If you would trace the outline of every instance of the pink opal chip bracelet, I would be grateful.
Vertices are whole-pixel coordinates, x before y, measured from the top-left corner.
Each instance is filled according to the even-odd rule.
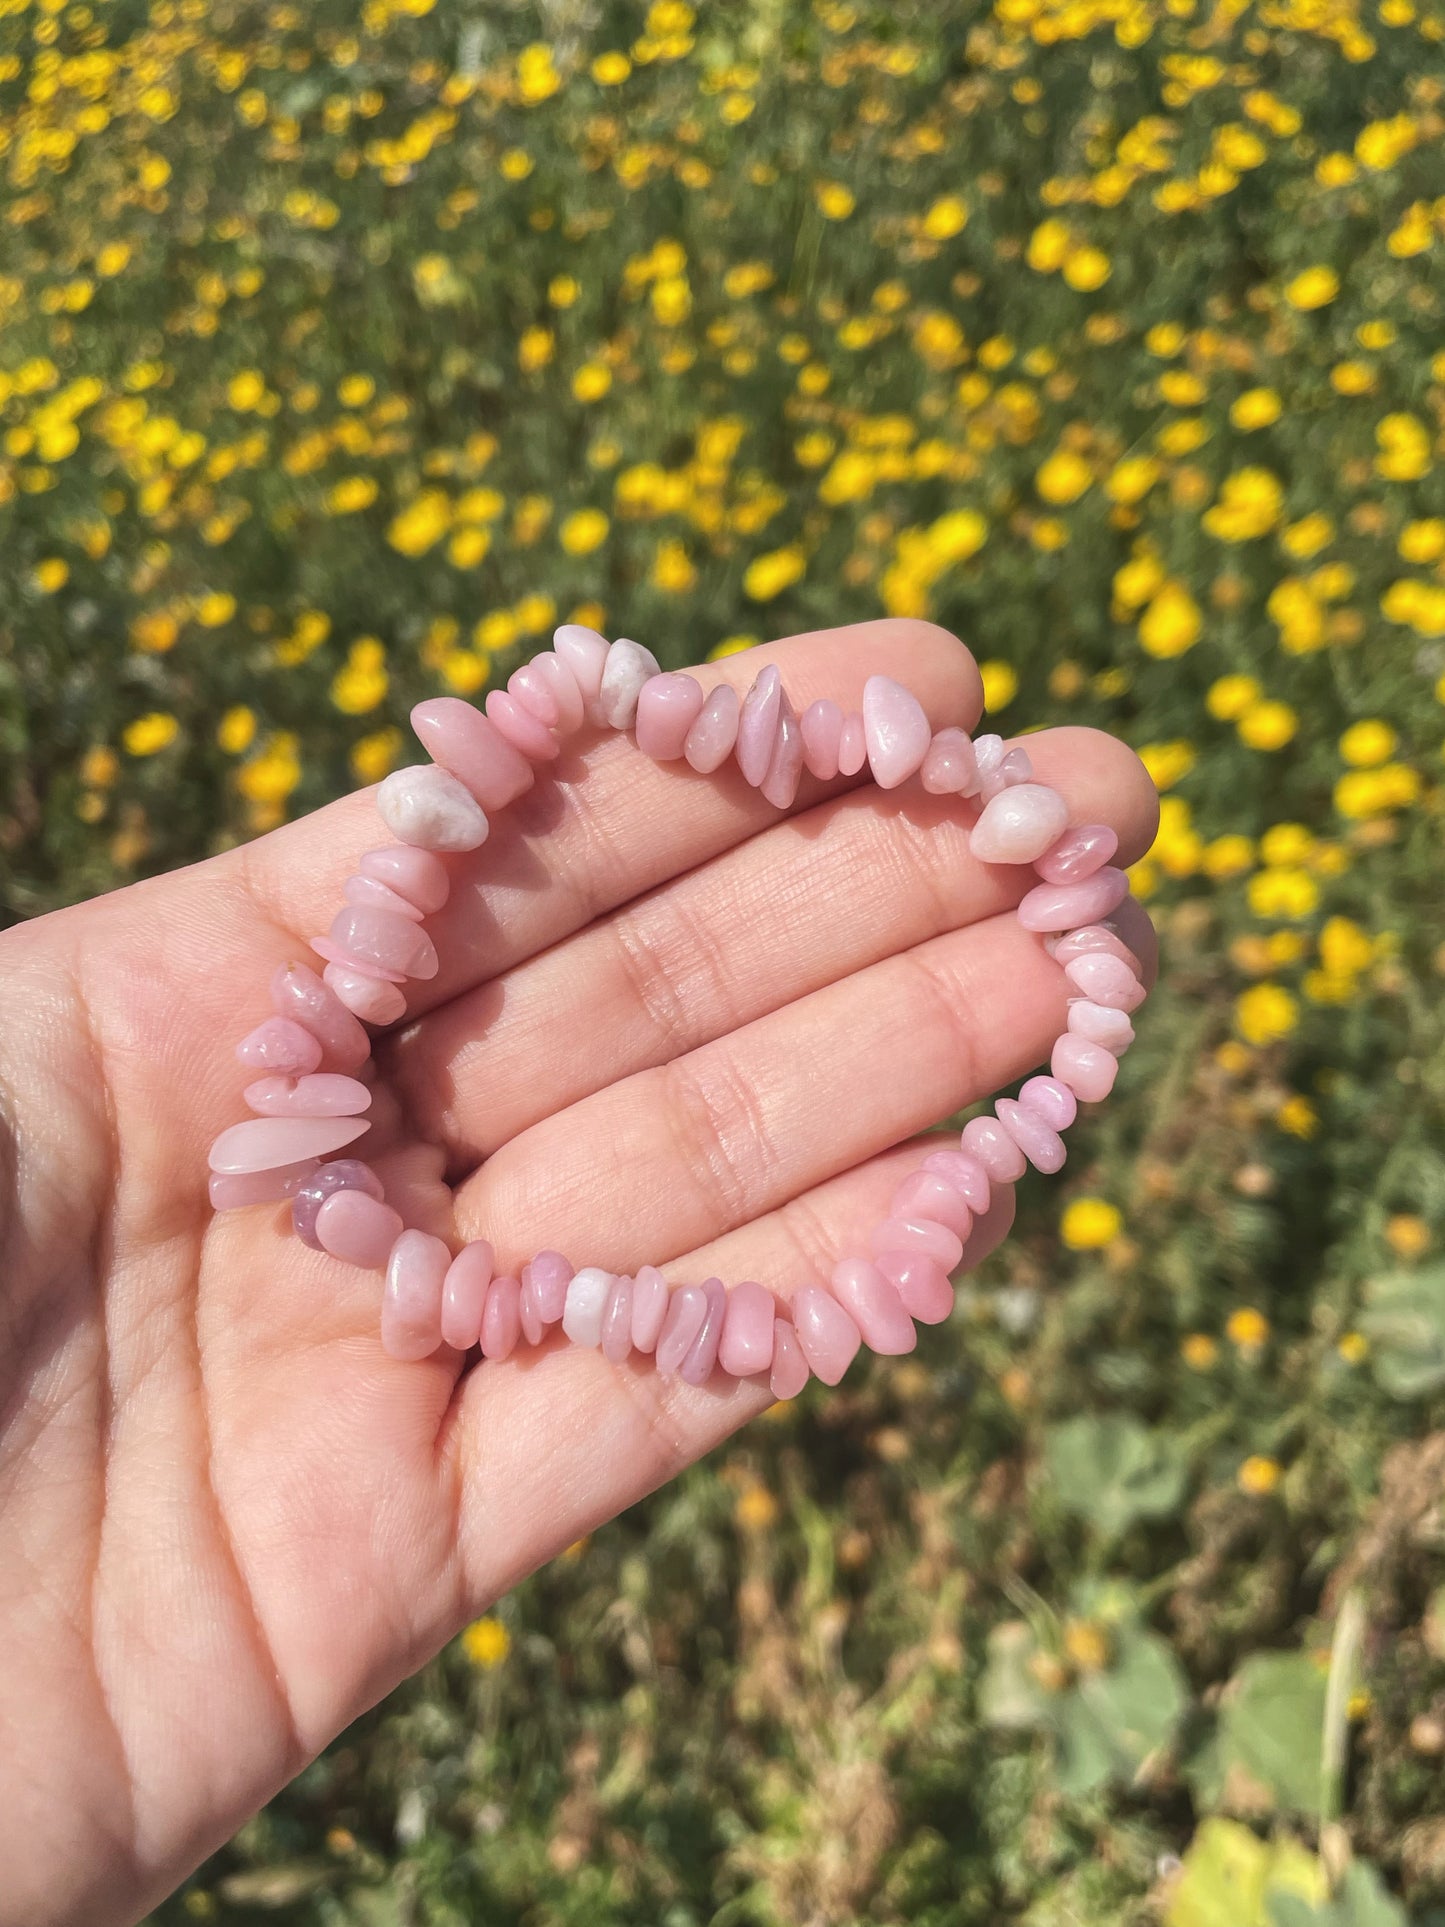
[[[1061,1168],[1078,1104],[1107,1097],[1134,1033],[1129,1017],[1145,997],[1139,962],[1109,921],[1129,893],[1112,829],[1070,825],[1063,797],[1034,778],[1027,752],[953,726],[934,732],[919,701],[895,680],[876,674],[865,685],[861,714],[820,699],[798,714],[770,663],[742,699],[726,684],[707,692],[687,673],[664,673],[645,647],[569,624],[480,709],[456,698],[429,699],[411,712],[416,733],[434,761],[393,772],[377,789],[377,809],[397,843],[365,853],[326,935],[310,942],[325,969],[290,963],[271,982],[273,1014],[241,1041],[236,1054],[255,1077],[243,1093],[253,1117],[222,1132],[210,1149],[210,1201],[218,1211],[289,1198],[295,1230],[306,1244],[348,1264],[384,1272],[380,1336],[394,1358],[425,1359],[443,1345],[498,1361],[556,1329],[614,1363],[650,1353],[659,1371],[701,1385],[715,1372],[766,1380],[776,1398],[795,1397],[811,1374],[836,1384],[863,1343],[883,1355],[912,1351],[918,1323],[940,1323],[953,1307],[951,1276],[994,1185]],[[624,1277],[542,1250],[515,1272],[499,1271],[491,1243],[474,1239],[455,1254],[440,1238],[405,1226],[370,1167],[346,1152],[367,1132],[369,1032],[403,1017],[405,982],[435,976],[439,959],[424,922],[447,903],[451,875],[444,857],[476,850],[488,837],[489,817],[526,792],[565,737],[587,726],[631,730],[642,753],[710,774],[732,758],[743,778],[779,810],[792,805],[804,770],[825,781],[867,770],[884,790],[918,777],[926,791],[970,802],[972,855],[988,864],[1031,865],[1038,879],[1017,907],[1021,926],[1041,936],[1075,991],[1048,1070],[965,1126],[957,1148],[937,1150],[899,1184],[867,1247],[782,1301],[756,1280],[670,1285],[652,1265]]]

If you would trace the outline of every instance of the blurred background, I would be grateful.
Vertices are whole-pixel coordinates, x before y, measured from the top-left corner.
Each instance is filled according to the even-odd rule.
[[[13,920],[224,848],[409,760],[405,712],[423,694],[481,695],[569,618],[639,636],[671,667],[799,629],[891,612],[933,617],[973,644],[999,728],[1087,721],[1135,744],[1164,796],[1160,840],[1133,876],[1164,932],[1165,975],[1113,1103],[1078,1131],[1062,1178],[1022,1188],[1018,1231],[909,1359],[861,1362],[840,1391],[789,1405],[535,1577],[340,1741],[155,1918],[316,1923],[974,1924],[1389,1927],[1445,1923],[1445,1082],[1440,816],[1445,650],[1445,24],[1440,0],[719,0],[689,4],[0,0],[0,885]]]

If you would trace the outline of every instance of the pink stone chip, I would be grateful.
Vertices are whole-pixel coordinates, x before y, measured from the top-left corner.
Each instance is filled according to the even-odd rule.
[[[869,765],[875,782],[883,789],[895,789],[921,768],[931,745],[932,731],[926,715],[916,697],[901,684],[888,676],[874,675],[867,679],[863,692],[862,715]]]
[[[407,900],[424,916],[435,914],[445,906],[450,892],[450,877],[445,863],[433,852],[406,845],[398,845],[365,852],[360,859],[359,870],[363,876],[380,883]]]
[[[704,1317],[679,1369],[679,1374],[685,1382],[699,1386],[707,1382],[715,1366],[726,1315],[727,1291],[720,1277],[709,1277],[701,1286],[707,1304]]]
[[[970,851],[977,860],[987,863],[1030,864],[1054,844],[1067,825],[1068,811],[1063,798],[1053,788],[1037,783],[1024,783],[1002,790],[987,802],[970,835]]]
[[[938,1174],[961,1195],[975,1216],[981,1215],[989,1209],[991,1190],[989,1174],[978,1158],[960,1149],[947,1148],[930,1153],[924,1160],[923,1169]]]
[[[852,777],[861,771],[868,759],[867,744],[863,716],[857,711],[845,714],[840,732],[838,755],[838,773],[845,777]]]
[[[1135,1032],[1127,1014],[1123,1011],[1096,1004],[1086,1000],[1074,1000],[1069,1003],[1067,1025],[1068,1030],[1083,1037],[1088,1041],[1102,1046],[1118,1058],[1135,1042]]]
[[[410,919],[386,910],[349,905],[335,915],[328,934],[333,942],[364,964],[402,973],[405,977],[426,980],[436,976],[440,963],[433,943],[426,931]]]
[[[509,1274],[490,1279],[486,1292],[478,1339],[483,1356],[490,1360],[500,1361],[510,1356],[517,1346],[521,1334],[520,1311],[521,1286],[517,1277]]]
[[[673,1290],[655,1350],[656,1368],[662,1376],[672,1376],[678,1373],[707,1316],[708,1302],[706,1293],[698,1285],[686,1285]]]
[[[367,1086],[342,1074],[305,1074],[295,1079],[279,1076],[266,1077],[247,1086],[242,1095],[249,1109],[261,1116],[304,1117],[359,1116],[370,1107],[371,1093]]]
[[[772,1365],[775,1307],[771,1293],[756,1281],[741,1281],[728,1292],[727,1307],[718,1357],[720,1368],[731,1376],[740,1378],[768,1372]]]
[[[879,1254],[875,1260],[878,1270],[897,1292],[908,1315],[921,1323],[931,1325],[943,1322],[951,1314],[955,1300],[955,1293],[947,1273],[935,1260],[912,1253],[892,1251]]]
[[[1077,1099],[1069,1087],[1053,1077],[1040,1075],[1030,1078],[1021,1087],[1018,1101],[1052,1130],[1061,1132],[1074,1124],[1077,1113]]]
[[[488,1240],[470,1240],[452,1260],[444,1279],[441,1312],[441,1333],[443,1342],[460,1351],[469,1350],[481,1341],[488,1290],[493,1280],[495,1253]],[[520,1299],[520,1284],[516,1291]]]
[[[1125,873],[1111,866],[1105,866],[1082,882],[1060,885],[1040,884],[1028,892],[1018,907],[1017,916],[1022,928],[1035,932],[1068,931],[1108,916],[1129,895],[1129,881]]]
[[[994,1183],[1014,1182],[1024,1174],[1026,1161],[1015,1140],[994,1117],[982,1116],[970,1120],[961,1133],[961,1148],[979,1160]]]
[[[825,1384],[836,1385],[843,1377],[861,1345],[861,1334],[855,1321],[828,1291],[819,1286],[805,1284],[794,1292],[791,1301],[794,1329],[808,1366]]]
[[[529,1344],[537,1344],[545,1331],[561,1322],[565,1311],[567,1290],[573,1275],[573,1267],[562,1254],[550,1249],[538,1253],[522,1271],[525,1324],[530,1314],[532,1323],[527,1326]],[[534,1338],[531,1334],[533,1323],[539,1334]]]
[[[889,1216],[893,1218],[926,1218],[951,1230],[962,1239],[966,1239],[972,1227],[973,1212],[959,1191],[937,1172],[920,1169],[901,1181],[890,1202]]]
[[[978,786],[978,775],[972,742],[964,729],[949,727],[937,732],[933,737],[921,768],[921,784],[928,793],[970,795]]]
[[[350,1118],[258,1117],[238,1123],[221,1132],[210,1147],[208,1160],[211,1171],[228,1175],[273,1170],[308,1159],[326,1156],[359,1138],[370,1127],[366,1119]]]
[[[368,977],[385,984],[398,985],[406,981],[406,974],[367,958],[357,957],[328,936],[317,936],[309,940],[309,947],[327,963],[362,977]]]
[[[534,658],[512,672],[507,681],[507,693],[547,729],[558,730],[562,719],[562,707],[545,674],[536,666],[540,658]],[[578,721],[582,720],[580,698],[578,704]]]
[[[679,672],[656,675],[645,683],[639,695],[635,723],[635,739],[639,749],[655,761],[674,761],[683,758],[685,741],[704,704],[705,692],[693,677]]]
[[[295,962],[278,967],[269,986],[273,1006],[281,1015],[293,1018],[316,1036],[333,1068],[347,1073],[361,1067],[370,1056],[370,1040],[366,1032],[317,973],[303,963]]]
[[[1066,1084],[1081,1102],[1099,1102],[1108,1096],[1117,1077],[1118,1062],[1115,1056],[1102,1045],[1092,1043],[1071,1030],[1060,1036],[1054,1044],[1050,1066],[1052,1074]]]
[[[432,698],[415,706],[411,712],[412,729],[435,762],[461,782],[485,812],[497,812],[532,788],[535,779],[531,764],[477,707],[458,698]]]
[[[789,809],[796,796],[803,769],[803,749],[799,720],[785,691],[781,694],[775,743],[767,771],[761,785],[761,793],[775,808]]]
[[[922,1217],[904,1219],[891,1217],[881,1221],[870,1234],[870,1247],[874,1253],[898,1250],[932,1258],[946,1271],[952,1271],[961,1260],[963,1245],[961,1238],[947,1227]]]
[[[581,687],[573,670],[553,651],[543,651],[533,658],[528,666],[546,686],[559,715],[554,726],[562,736],[569,735],[580,729],[585,719],[585,706]]]
[[[283,1017],[270,1017],[245,1036],[236,1047],[236,1057],[248,1068],[286,1075],[301,1075],[316,1071],[322,1062],[323,1053],[321,1043],[313,1033],[295,1020]]]
[[[327,962],[322,979],[349,1010],[364,1022],[379,1026],[390,1025],[400,1020],[405,1013],[407,1000],[398,985],[346,964]]]
[[[1053,1174],[1063,1167],[1067,1155],[1064,1140],[1033,1111],[1012,1099],[1000,1098],[995,1103],[996,1115],[1032,1165],[1043,1174]]]
[[[782,694],[780,672],[775,664],[769,663],[760,671],[742,702],[735,750],[737,765],[745,781],[756,789],[765,779],[774,749]]]
[[[390,1356],[401,1361],[416,1361],[430,1356],[441,1343],[441,1314],[444,1279],[451,1262],[451,1252],[442,1240],[418,1230],[404,1230],[395,1241],[387,1265],[381,1312],[381,1338],[383,1347]]]
[[[631,1322],[634,1281],[630,1276],[622,1275],[614,1279],[604,1311],[601,1341],[602,1354],[610,1363],[621,1364],[632,1351]]]
[[[485,711],[488,720],[507,743],[533,763],[552,761],[560,754],[560,745],[556,736],[507,692],[494,689],[486,696]]]
[[[208,1181],[209,1202],[213,1210],[224,1211],[291,1198],[319,1168],[317,1159],[309,1159],[296,1164],[271,1170],[244,1174],[211,1174]]]
[[[775,1318],[773,1329],[773,1354],[768,1386],[775,1399],[786,1401],[796,1397],[806,1386],[809,1376],[809,1366],[792,1323],[782,1318]]]
[[[1142,981],[1142,967],[1136,955],[1126,946],[1113,928],[1107,924],[1099,923],[1082,926],[1055,937],[1046,937],[1044,947],[1063,968],[1078,956],[1101,953],[1114,956],[1125,962]]]
[[[720,768],[733,753],[736,744],[740,718],[740,704],[736,690],[729,684],[720,684],[709,695],[684,739],[684,755],[691,768],[700,773],[709,774]]]
[[[405,1226],[395,1209],[359,1190],[338,1190],[324,1201],[315,1219],[315,1238],[320,1247],[333,1257],[363,1269],[381,1270],[386,1264],[389,1252]]]
[[[320,1210],[329,1197],[342,1190],[357,1190],[381,1202],[385,1198],[382,1183],[370,1166],[357,1158],[344,1158],[326,1161],[295,1192],[292,1208],[293,1227],[301,1241],[317,1251],[322,1248],[315,1229]]]
[[[359,874],[347,877],[343,885],[343,896],[346,903],[360,908],[379,909],[401,916],[414,923],[422,922],[422,912],[404,897],[376,879]]]
[[[559,659],[572,673],[577,682],[585,705],[594,705],[599,696],[610,644],[604,637],[594,630],[578,624],[563,624],[555,630],[553,640],[554,649]]]
[[[1110,826],[1090,824],[1069,828],[1043,856],[1035,860],[1034,867],[1042,881],[1055,885],[1079,882],[1094,874],[1117,854],[1118,836]]]
[[[817,778],[830,781],[839,773],[838,753],[843,721],[842,711],[836,703],[828,699],[819,699],[810,704],[803,712],[800,721],[805,767]]]
[[[653,1354],[665,1318],[670,1296],[669,1288],[663,1274],[654,1266],[642,1266],[633,1281],[631,1338],[634,1349],[645,1354]]]
[[[1119,958],[1103,952],[1096,952],[1071,959],[1065,966],[1065,974],[1078,991],[1090,1002],[1126,1013],[1132,1012],[1144,1002],[1146,994],[1134,971]]]
[[[834,1267],[830,1277],[831,1294],[854,1321],[866,1346],[878,1355],[901,1355],[914,1351],[917,1341],[917,1332],[898,1291],[872,1261],[858,1257],[841,1259]]]

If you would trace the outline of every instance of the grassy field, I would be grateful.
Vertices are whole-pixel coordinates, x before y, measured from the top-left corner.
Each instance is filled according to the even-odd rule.
[[[1063,1178],[1022,1190],[1018,1231],[911,1359],[860,1364],[839,1392],[789,1406],[536,1577],[343,1739],[163,1908],[157,1920],[802,1927],[863,1920],[971,1927],[1394,1927],[1445,1923],[1445,954],[1440,874],[1445,678],[1445,17],[1438,0],[931,0],[494,4],[0,0],[0,882],[10,915],[30,914],[226,846],[406,760],[405,711],[422,693],[482,691],[569,615],[644,638],[672,667],[779,633],[888,611],[931,615],[973,643],[1003,728],[1090,721],[1138,746],[1164,796],[1161,838],[1133,875],[1164,931],[1165,973],[1114,1103],[1080,1131]]]

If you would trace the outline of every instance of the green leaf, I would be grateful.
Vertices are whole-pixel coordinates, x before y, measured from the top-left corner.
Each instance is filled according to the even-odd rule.
[[[1186,1853],[1183,1870],[1165,1913],[1166,1927],[1285,1927],[1272,1916],[1277,1905],[1295,1895],[1308,1905],[1324,1896],[1324,1879],[1317,1862],[1298,1842],[1287,1836],[1265,1843],[1240,1823],[1216,1817],[1204,1820]]]
[[[1056,1722],[1060,1751],[1057,1781],[1063,1792],[1081,1796],[1108,1779],[1130,1782],[1150,1755],[1168,1740],[1188,1700],[1187,1686],[1168,1643],[1151,1632],[1131,1628],[1120,1636],[1114,1664],[1107,1670],[1084,1675],[1060,1704]]]
[[[995,1627],[988,1636],[986,1669],[979,1688],[979,1712],[986,1725],[1003,1730],[1023,1730],[1046,1723],[1049,1703],[1028,1665],[1038,1648],[1032,1630],[1024,1621],[1009,1621]]]
[[[1296,1894],[1272,1894],[1268,1897],[1269,1927],[1408,1927],[1408,1918],[1402,1906],[1390,1895],[1376,1869],[1367,1862],[1352,1862],[1335,1897],[1317,1905]]]
[[[1220,1754],[1226,1772],[1237,1765],[1269,1789],[1280,1806],[1313,1815],[1318,1812],[1321,1798],[1321,1753],[1327,1676],[1315,1662],[1303,1654],[1263,1653],[1251,1656],[1243,1664],[1225,1692],[1220,1719]]]
[[[1376,1279],[1367,1287],[1365,1308],[1358,1319],[1359,1327],[1371,1341],[1373,1371],[1381,1388],[1398,1399],[1421,1398],[1445,1386],[1445,1264],[1415,1271],[1394,1273]]]
[[[1115,1537],[1136,1520],[1164,1515],[1177,1509],[1184,1490],[1185,1468],[1171,1445],[1127,1414],[1109,1414],[1071,1419],[1051,1429],[1044,1445],[1047,1475],[1056,1499],[1069,1511],[1090,1520],[1103,1533]]]

